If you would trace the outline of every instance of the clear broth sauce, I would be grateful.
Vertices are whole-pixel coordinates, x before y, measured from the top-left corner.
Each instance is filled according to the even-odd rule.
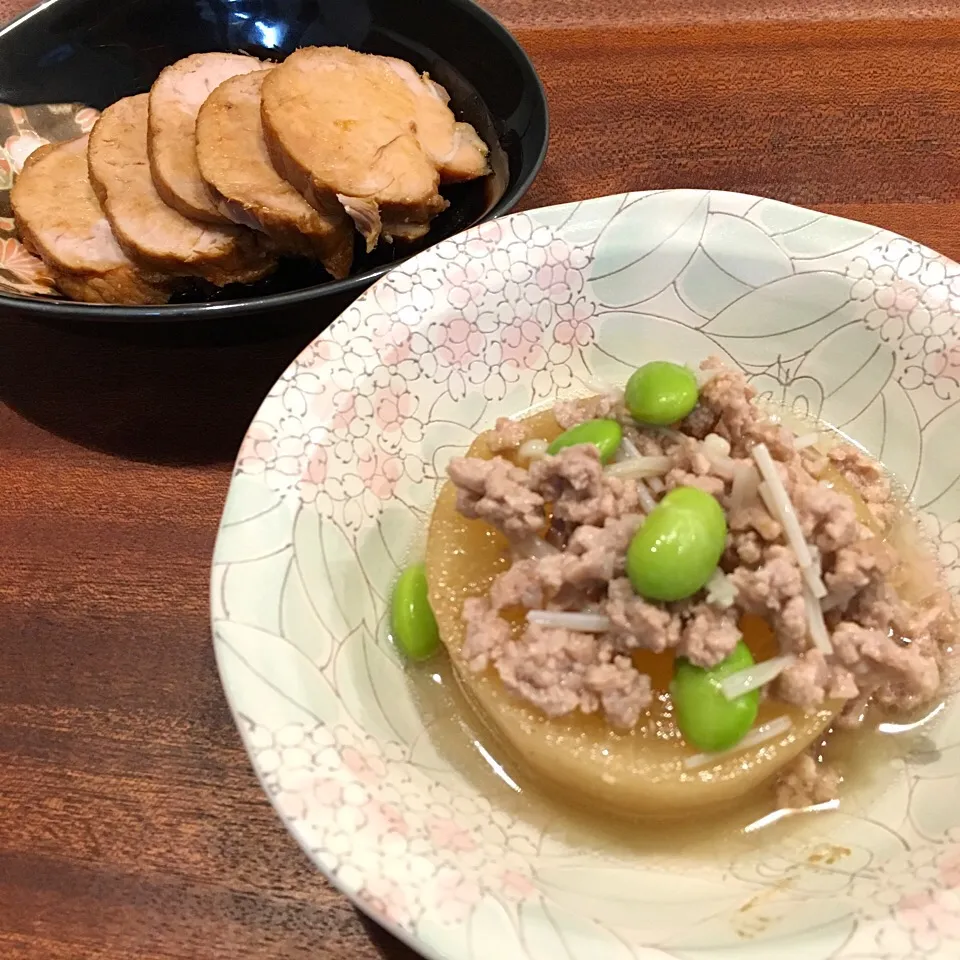
[[[632,819],[580,807],[517,760],[464,694],[445,650],[427,664],[409,664],[406,669],[407,683],[424,721],[428,739],[436,752],[494,806],[567,846],[614,854],[677,855],[704,861],[757,849],[773,840],[804,847],[822,830],[824,816],[841,807],[847,814],[862,811],[891,783],[899,768],[895,761],[913,753],[930,754],[930,735],[946,702],[940,698],[907,715],[883,716],[871,710],[860,728],[853,730],[828,728],[819,745],[819,758],[826,761],[843,776],[840,800],[801,810],[777,808],[771,786],[767,784],[723,808],[710,808],[687,818],[645,816]],[[902,507],[885,535],[901,555],[913,558],[903,566],[923,573],[908,580],[929,586],[930,571],[936,569],[924,543],[919,527],[897,485]],[[819,430],[817,449],[826,452],[834,443],[850,439],[825,423],[778,408],[770,413],[800,434]],[[953,687],[954,662],[944,672],[944,697]],[[843,492],[845,481],[834,477],[832,484]],[[899,588],[910,599],[910,581]]]

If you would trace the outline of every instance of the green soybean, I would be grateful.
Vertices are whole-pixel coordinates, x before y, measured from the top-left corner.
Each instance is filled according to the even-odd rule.
[[[689,368],[666,361],[653,361],[642,366],[631,375],[625,388],[624,402],[631,416],[639,422],[655,425],[665,426],[681,420],[689,414],[697,403],[699,393],[696,376]]]
[[[424,564],[416,564],[407,568],[401,575],[393,591],[391,609],[391,626],[394,642],[402,654],[412,660],[424,660],[430,658],[440,647],[439,629],[429,601]]]
[[[558,436],[549,446],[547,452],[551,455],[555,455],[563,448],[575,445],[590,443],[599,449],[601,462],[608,463],[614,458],[622,440],[622,429],[618,421],[607,419],[595,419],[574,426]]]
[[[703,587],[715,570],[725,547],[727,529],[724,510],[713,496],[695,487],[680,487],[668,493],[650,513],[629,544],[626,560],[626,572],[636,593],[647,599],[662,601],[676,601],[691,596]]]
[[[736,745],[752,727],[756,719],[759,703],[759,690],[755,690],[728,701],[720,689],[719,681],[730,674],[746,669],[754,664],[754,659],[742,638],[728,657],[713,668],[705,669],[693,665],[683,658],[678,658],[670,690],[673,701],[677,724],[686,741],[700,750],[714,752],[726,750]]]

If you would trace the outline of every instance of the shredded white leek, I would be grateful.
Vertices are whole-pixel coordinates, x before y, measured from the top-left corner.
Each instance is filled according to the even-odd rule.
[[[607,476],[618,477],[624,479],[663,476],[673,467],[673,458],[666,456],[639,456],[631,459],[613,463],[605,469]]]
[[[730,480],[734,478],[735,474],[736,465],[734,460],[728,457],[723,457],[707,454],[713,473],[717,476],[725,480]]]
[[[519,459],[531,461],[537,459],[541,459],[547,455],[549,444],[546,440],[540,439],[530,439],[521,444],[517,451],[517,455]]]
[[[730,513],[745,507],[751,506],[757,497],[757,493],[760,482],[760,477],[755,466],[749,463],[741,463],[735,467],[729,505]]]
[[[730,443],[723,437],[715,433],[711,433],[706,436],[703,441],[703,451],[708,457],[712,455],[729,458],[731,450]]]
[[[736,587],[719,566],[711,576],[706,585],[706,602],[712,606],[721,609],[727,609],[735,603],[737,595]]]
[[[732,479],[735,474],[735,463],[730,456],[731,447],[726,439],[717,434],[711,433],[706,436],[702,442],[701,451],[708,460],[717,475],[726,479]]]
[[[606,633],[613,627],[610,618],[605,615],[593,613],[543,610],[532,610],[527,613],[528,622],[535,623],[548,628],[563,629],[588,633]]]
[[[810,637],[815,647],[825,655],[829,655],[834,651],[824,619],[823,610],[819,601],[809,588],[804,588],[804,600]]]
[[[580,381],[594,395],[598,395],[619,398],[621,398],[624,392],[622,388],[598,378],[591,377]]]
[[[514,542],[512,549],[515,555],[521,558],[532,559],[541,559],[562,553],[559,548],[537,536],[530,536]]]
[[[815,598],[819,599],[826,596],[827,592],[826,588],[819,570],[819,565],[815,563],[809,567],[801,568],[801,573],[805,581],[805,585]]]
[[[819,441],[820,437],[819,432],[812,432],[796,437],[794,443],[794,448],[797,450],[802,450],[815,445]]]
[[[633,442],[626,437],[623,437],[617,454],[617,458],[618,462],[639,458],[641,454],[639,450]]]
[[[776,518],[781,523],[788,542],[795,555],[800,566],[807,567],[811,565],[813,560],[809,547],[804,537],[797,517],[782,480],[766,445],[761,443],[752,448],[752,454],[766,486],[760,486],[760,493]]]
[[[815,563],[813,554],[804,537],[793,506],[767,447],[763,444],[757,444],[751,452],[764,481],[758,490],[768,508],[781,524],[789,544],[795,555],[804,577],[816,597],[826,596],[826,589]]]
[[[773,720],[760,725],[750,732],[736,745],[725,751],[697,754],[686,758],[683,762],[686,769],[694,769],[708,764],[717,762],[728,756],[760,745],[774,739],[781,737],[789,731],[792,726],[792,720],[786,716],[780,716]]]
[[[772,658],[729,675],[718,681],[718,686],[725,697],[731,700],[767,685],[795,662],[797,658],[792,653]]]

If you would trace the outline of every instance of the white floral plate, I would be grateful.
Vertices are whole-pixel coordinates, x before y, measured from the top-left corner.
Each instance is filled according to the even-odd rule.
[[[740,842],[693,846],[632,832],[572,828],[554,806],[514,791],[457,718],[450,688],[408,676],[385,635],[387,598],[399,568],[418,543],[447,460],[467,447],[478,430],[549,397],[575,396],[590,378],[622,382],[633,367],[654,356],[692,362],[719,352],[746,370],[761,391],[823,417],[883,459],[912,494],[955,585],[960,584],[960,335],[960,267],[918,244],[872,227],[745,195],[669,190],[609,197],[506,217],[439,244],[386,275],[295,360],[266,399],[240,452],[216,547],[211,588],[215,648],[225,689],[256,770],[278,813],[312,860],[371,916],[431,958],[450,960],[767,960],[906,960],[960,956],[960,714],[950,703],[907,751],[885,760],[883,786],[843,800],[838,811],[808,815],[803,829],[745,834]]]

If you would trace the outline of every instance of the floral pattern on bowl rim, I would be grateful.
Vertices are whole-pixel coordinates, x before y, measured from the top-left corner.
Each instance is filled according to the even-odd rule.
[[[20,173],[26,160],[34,150],[49,143],[58,143],[90,132],[100,112],[78,103],[37,104],[26,107],[0,103],[0,292],[55,297],[59,295],[49,271],[43,261],[29,252],[19,238],[10,201],[10,193],[15,179]]]
[[[760,392],[834,424],[882,459],[908,489],[954,588],[960,587],[960,470],[948,452],[960,425],[960,267],[925,247],[878,228],[742,194],[681,190],[620,195],[511,215],[441,243],[395,269],[368,291],[293,361],[266,398],[240,450],[216,546],[211,586],[214,645],[225,689],[258,776],[278,813],[313,862],[366,912],[428,957],[461,960],[496,955],[506,960],[653,960],[781,958],[803,960],[944,960],[960,953],[960,813],[951,801],[960,785],[960,715],[949,701],[919,748],[896,762],[892,783],[864,807],[818,815],[816,830],[794,846],[760,846],[709,865],[676,856],[642,856],[569,844],[548,827],[493,803],[435,750],[385,630],[389,589],[425,521],[448,459],[466,448],[478,430],[554,396],[577,396],[595,379],[621,382],[654,342],[659,355],[691,363],[717,352],[744,369]]]

